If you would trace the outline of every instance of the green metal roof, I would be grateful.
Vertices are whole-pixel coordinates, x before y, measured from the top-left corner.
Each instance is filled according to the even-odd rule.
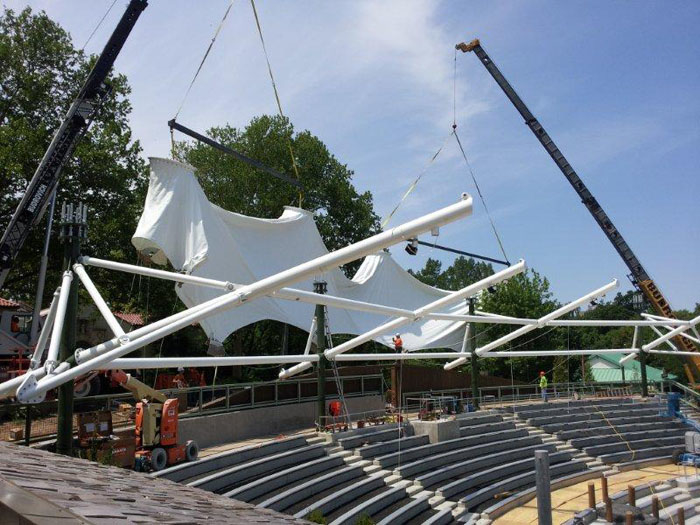
[[[601,359],[615,366],[615,368],[603,368],[591,367],[591,371],[594,381],[603,383],[616,382],[622,382],[622,372],[618,361],[626,354],[618,353],[611,353],[609,354],[594,354],[589,357],[589,362],[595,358]],[[633,359],[628,361],[623,365],[625,370],[625,381],[636,381],[641,380],[641,368],[638,360]],[[661,381],[663,371],[657,368],[647,365],[647,379],[650,381]],[[668,379],[677,379],[676,375],[668,373]]]

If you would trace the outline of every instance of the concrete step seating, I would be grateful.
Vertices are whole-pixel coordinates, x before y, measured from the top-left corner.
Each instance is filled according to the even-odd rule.
[[[300,507],[297,511],[307,507],[313,499],[321,499],[325,496],[324,492],[333,492],[337,487],[351,484],[361,478],[365,478],[365,474],[361,467],[351,465],[324,475],[313,478],[303,483],[282,491],[256,504],[260,507],[269,508],[278,511],[292,513],[290,510],[295,504]]]
[[[544,427],[548,425],[563,424],[567,424],[573,422],[605,420],[610,418],[647,416],[658,416],[659,412],[658,408],[647,408],[631,409],[634,404],[627,408],[616,408],[610,411],[601,410],[591,411],[574,414],[559,414],[530,418],[526,420],[527,424],[540,427]]]
[[[218,493],[225,492],[272,472],[315,459],[326,455],[326,444],[318,443],[273,454],[269,454],[216,472],[187,483],[187,485]]]
[[[598,426],[611,425],[615,427],[622,425],[633,424],[640,424],[663,421],[672,422],[673,418],[665,418],[657,414],[649,415],[619,415],[619,413],[612,416],[606,415],[606,419],[600,418],[582,420],[541,425],[539,428],[548,433],[557,434],[562,431],[567,431],[583,429]]]
[[[674,437],[679,436],[684,437],[687,427],[684,428],[677,428],[650,430],[634,432],[626,432],[611,428],[609,429],[612,431],[603,433],[597,436],[574,439],[570,441],[570,445],[578,449],[628,441],[635,441],[643,439],[654,439]],[[616,434],[614,430],[618,431]]]
[[[601,455],[596,458],[606,464],[629,462],[644,460],[658,459],[671,457],[675,452],[684,450],[684,444],[659,447],[655,447],[630,451],[629,450]]]
[[[435,515],[438,512],[432,508],[429,503],[430,495],[423,495],[413,498],[407,498],[406,501],[400,500],[395,504],[389,507],[391,512],[385,512],[380,515],[373,516],[375,522],[379,525],[403,525],[415,520],[420,523],[424,523]]]
[[[481,411],[477,412],[470,412],[459,414],[455,417],[461,427],[491,423],[503,421],[503,417],[500,413],[493,411]]]
[[[432,444],[426,444],[408,449],[403,449],[399,452],[395,452],[374,458],[374,464],[385,468],[396,465],[400,462],[403,464],[429,456],[433,458],[438,454],[459,449],[471,448],[486,443],[494,443],[500,441],[527,436],[528,432],[524,429],[513,429],[473,436],[463,437]]]
[[[584,453],[592,457],[600,456],[628,450],[638,450],[656,447],[663,447],[677,445],[685,449],[685,440],[684,435],[675,435],[677,436],[651,439],[643,439],[632,441],[620,441],[613,443],[606,444],[588,447],[583,448]]]
[[[405,451],[417,447],[425,445],[430,441],[428,435],[420,435],[386,441],[358,448],[354,450],[354,455],[358,456],[364,459],[368,459],[387,454],[394,453],[398,451]]]
[[[455,522],[452,511],[452,509],[443,509],[436,512],[426,519],[422,521],[413,521],[409,522],[409,525],[447,525],[451,524]]]
[[[469,448],[458,449],[427,457],[408,463],[403,463],[394,469],[394,473],[408,479],[415,478],[416,475],[434,470],[439,467],[456,463],[465,459],[481,457],[498,451],[502,451],[507,454],[513,449],[516,448],[543,444],[539,436],[531,436],[527,436],[477,445]]]
[[[403,502],[407,497],[405,488],[401,487],[387,487],[375,495],[359,503],[353,505],[341,515],[328,522],[332,525],[350,525],[355,523],[361,515],[365,515],[369,517],[376,523],[375,516],[384,509],[391,506],[397,502]]]
[[[428,489],[432,490],[438,484],[444,485],[452,481],[463,479],[467,476],[504,464],[504,462],[517,461],[522,459],[533,458],[535,450],[546,450],[553,454],[557,450],[555,444],[546,444],[539,443],[525,447],[514,448],[503,451],[481,455],[465,461],[460,461],[438,469],[432,469],[428,472],[414,478],[414,484],[425,490]]]
[[[509,477],[500,480],[476,491],[472,492],[458,501],[459,507],[471,511],[475,510],[481,505],[485,503],[490,503],[493,499],[502,494],[510,495],[513,492],[534,486],[535,482],[535,473],[534,469]],[[586,464],[578,460],[572,460],[551,466],[550,471],[551,478],[554,479],[568,474],[581,472],[587,469]]]
[[[563,441],[570,441],[592,437],[597,437],[616,433],[616,431],[622,434],[628,433],[664,430],[686,430],[688,427],[679,421],[671,420],[665,418],[646,423],[637,423],[612,426],[605,421],[601,421],[598,426],[584,428],[557,432],[556,436]]]
[[[647,408],[651,405],[657,406],[657,403],[643,402],[633,402],[630,400],[609,400],[606,403],[590,402],[576,404],[564,402],[550,403],[546,403],[547,407],[535,407],[525,410],[518,410],[513,414],[522,419],[526,419],[531,417],[535,417],[551,415],[558,413],[569,413],[573,414],[596,410],[611,411],[626,407],[632,410],[640,408]]]
[[[460,427],[460,437],[465,437],[504,430],[515,429],[517,425],[512,421],[501,421],[497,422],[492,422],[481,424]]]
[[[388,441],[402,437],[408,437],[413,436],[413,427],[409,425],[405,425],[400,429],[396,426],[386,429],[382,427],[375,427],[377,430],[373,432],[364,433],[343,438],[337,439],[336,443],[344,449],[352,449],[375,443]]]
[[[306,440],[302,435],[239,448],[204,457],[192,462],[185,462],[151,474],[154,477],[162,477],[177,482],[191,482],[205,475],[213,474],[223,469],[261,457],[302,447],[307,445]]]
[[[514,461],[511,460],[509,456],[503,455],[501,464],[469,475],[441,486],[436,491],[436,495],[448,499],[458,499],[478,487],[488,487],[501,480],[513,477],[515,474],[535,470],[534,451],[530,457]],[[549,455],[550,466],[565,462],[571,460],[572,456],[570,452],[554,452]]]
[[[560,402],[558,401],[530,403],[526,404],[509,406],[502,409],[515,415],[525,412],[531,412],[536,411],[542,413],[544,412],[560,410],[562,406],[567,407],[594,406],[600,406],[616,404],[622,404],[640,402],[637,400],[626,398],[607,398],[599,399],[570,400]]]
[[[309,514],[315,510],[319,510],[330,523],[336,517],[342,515],[346,507],[351,507],[358,504],[386,488],[382,475],[373,475],[358,480],[338,490],[332,491],[324,497],[315,501],[304,508],[294,513],[294,517],[302,519],[306,518]]]
[[[286,469],[279,470],[258,479],[242,485],[224,494],[225,496],[239,500],[249,502],[264,496],[282,487],[288,488],[300,481],[311,477],[315,478],[325,473],[330,470],[346,465],[345,461],[339,456],[329,457],[325,455],[320,458],[299,464]]]

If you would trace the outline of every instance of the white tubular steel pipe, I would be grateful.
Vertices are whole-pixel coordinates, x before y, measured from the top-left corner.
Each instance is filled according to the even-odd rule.
[[[546,323],[546,326],[578,327],[582,326],[601,327],[653,326],[664,326],[670,323],[660,320],[551,320]],[[472,322],[482,322],[492,324],[511,324],[530,325],[539,323],[537,319],[521,318],[500,315],[477,310],[476,313],[484,317]],[[689,321],[679,320],[675,319],[671,324],[676,326],[687,325]],[[499,322],[491,318],[496,318],[500,320]]]
[[[309,355],[312,345],[314,337],[317,324],[317,318],[318,317],[314,316],[310,327],[309,334],[307,341],[305,346],[304,355]]]
[[[260,297],[268,295],[286,286],[376,252],[382,249],[468,215],[472,212],[472,198],[465,194],[462,200],[452,205],[343,248],[316,258],[253,283],[202,304],[200,310],[186,315],[174,322],[169,317],[170,324],[83,363],[52,377],[45,377],[39,382],[32,376],[20,386],[16,395],[21,402],[38,402],[45,396],[45,392],[90,370],[102,368],[108,363],[176,331],[190,324]]]
[[[519,262],[488,277],[430,303],[412,312],[412,317],[403,317],[390,321],[354,338],[347,342],[325,351],[326,357],[330,359],[390,331],[397,329],[436,310],[443,308],[466,297],[472,296],[480,291],[520,273],[526,269],[526,263],[521,259]]]
[[[685,356],[692,356],[696,357],[700,356],[700,352],[688,351],[683,351],[661,350],[651,349],[646,352],[652,354],[672,355]]]
[[[611,282],[556,310],[538,319],[536,325],[528,325],[514,331],[480,348],[476,349],[476,354],[481,356],[493,349],[504,344],[509,341],[536,329],[544,326],[549,322],[576,309],[583,304],[587,303],[594,299],[604,295],[610,291],[618,287],[618,282],[616,279]]]
[[[112,331],[114,336],[119,337],[124,336],[125,332],[97,289],[90,277],[89,277],[82,264],[73,264],[73,270],[78,276],[109,327]]]
[[[688,324],[684,326],[680,326],[674,329],[660,337],[643,346],[642,345],[642,350],[650,350],[655,348],[662,343],[671,339],[676,336],[680,334],[684,331],[700,323],[700,316],[698,316],[691,320],[690,320]]]
[[[300,363],[287,369],[283,369],[279,372],[278,377],[281,380],[283,380],[293,376],[311,368],[313,364],[309,363]]]
[[[484,355],[483,358],[499,357],[503,358],[512,357],[536,357],[580,355],[608,354],[615,353],[629,353],[634,351],[628,348],[624,348],[620,349],[603,349],[549,350],[521,351],[498,351],[490,352]]]
[[[145,369],[187,367],[206,367],[273,364],[308,362],[318,362],[320,356],[312,354],[313,355],[289,355],[267,356],[238,356],[216,357],[187,357],[165,358],[119,358],[106,365],[104,369]]]
[[[639,326],[634,328],[632,344],[630,349],[632,352],[627,355],[623,357],[619,360],[619,364],[622,365],[636,357],[639,351],[639,348],[637,348],[638,335],[639,331]]]
[[[235,286],[233,283],[212,279],[145,267],[105,260],[87,256],[83,256],[78,260],[82,264],[102,268],[116,270],[145,276],[149,276],[182,283],[187,283],[230,291],[234,290]]]
[[[700,338],[696,338],[691,336],[685,332],[682,332],[678,335],[681,337],[689,340],[695,343],[700,344]],[[645,317],[650,318],[657,320],[666,319],[659,316],[655,316],[645,313],[640,314]],[[665,323],[662,327],[669,331],[673,330],[673,326],[669,323]],[[654,327],[652,328],[657,335],[662,336],[663,334],[662,332]],[[667,345],[668,344],[676,350],[678,349],[674,345],[667,341]],[[694,326],[690,328],[694,330]]]
[[[45,363],[46,371],[50,374],[57,364],[62,333],[70,290],[71,283],[73,279],[73,273],[66,270],[63,274],[56,313],[52,331],[54,335],[51,339],[49,347],[47,359]]]
[[[433,353],[425,352],[419,352],[413,353],[409,352],[395,353],[360,354],[339,354],[333,359],[338,362],[369,361],[385,361],[400,360],[423,359],[453,359],[456,353],[453,351],[451,352],[437,352]]]
[[[677,351],[679,349],[669,340],[664,342],[671,350]],[[664,332],[655,327],[651,327],[653,331],[658,335],[656,336],[663,336]],[[673,329],[669,328],[669,331]],[[685,335],[683,334],[678,334],[681,335]]]
[[[45,348],[52,330],[58,304],[58,299],[60,295],[60,286],[54,293],[45,322],[43,326],[30,362],[30,369],[34,370],[38,368],[41,362]]]

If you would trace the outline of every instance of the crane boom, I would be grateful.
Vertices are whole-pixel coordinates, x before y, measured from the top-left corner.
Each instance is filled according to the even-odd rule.
[[[672,308],[614,224],[535,116],[532,113],[482,47],[479,40],[476,39],[468,43],[457,44],[455,48],[466,53],[472,50],[523,118],[526,124],[549,154],[578,195],[586,207],[624,261],[630,272],[629,276],[632,282],[645,296],[656,312],[665,317],[675,318]],[[691,370],[685,369],[690,381],[694,384],[694,377],[700,366],[700,356],[688,359]],[[673,339],[680,351],[696,351],[695,346],[685,338],[678,336]]]
[[[88,128],[100,106],[109,94],[110,89],[104,82],[125,42],[141,13],[147,5],[147,0],[131,0],[126,10],[60,125],[33,176],[0,241],[0,290],[12,264],[29,234],[32,227],[39,222],[57,185],[62,167],[70,156],[76,144]]]

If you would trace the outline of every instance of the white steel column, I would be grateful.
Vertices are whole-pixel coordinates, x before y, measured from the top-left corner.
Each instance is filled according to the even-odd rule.
[[[58,300],[58,304],[53,329],[53,336],[50,342],[47,359],[45,363],[45,369],[49,375],[56,367],[58,358],[62,332],[63,328],[69,295],[70,286],[73,279],[73,273],[66,270],[63,274],[61,287]]]
[[[125,335],[125,333],[123,329],[104,300],[91,279],[86,272],[82,264],[73,264],[73,270],[78,276],[106,322],[112,331],[114,336],[121,337]]]

